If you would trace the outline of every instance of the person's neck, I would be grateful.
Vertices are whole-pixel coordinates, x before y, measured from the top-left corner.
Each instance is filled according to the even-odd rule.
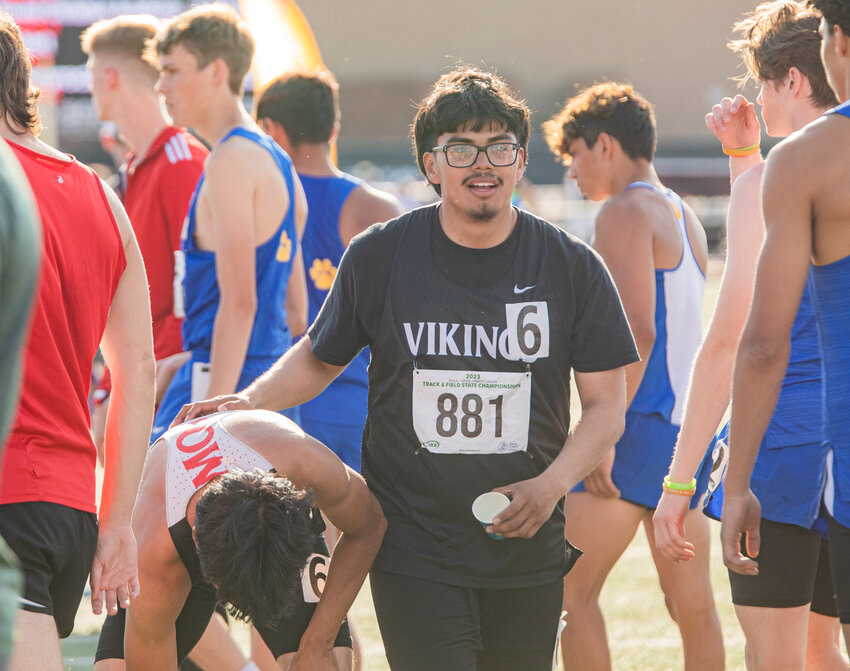
[[[636,182],[644,182],[660,188],[663,186],[658,177],[652,164],[644,159],[626,161],[620,170],[617,170],[613,176],[610,190],[612,195],[620,193],[630,185]]]
[[[517,218],[517,211],[511,205],[488,221],[475,221],[450,207],[444,201],[439,208],[439,216],[441,228],[449,239],[453,242],[464,247],[476,249],[486,249],[494,247],[505,241],[514,229]]]
[[[796,132],[815,120],[821,117],[830,108],[821,108],[810,104],[806,104],[796,109],[792,112],[791,121],[792,132]]]
[[[71,161],[68,156],[44,142],[30,132],[26,131],[21,132],[14,128],[10,127],[7,123],[0,121],[0,137],[32,151],[65,161]]]
[[[340,172],[331,160],[329,146],[326,142],[319,144],[304,144],[292,149],[291,157],[296,171],[300,174],[323,177],[340,175]]]
[[[240,98],[231,96],[208,109],[204,118],[198,122],[195,129],[210,146],[215,146],[233,127],[244,127],[259,131],[260,129],[245,109]]]
[[[151,91],[151,95],[129,95],[124,98],[122,108],[112,121],[116,124],[119,130],[135,151],[135,164],[144,159],[153,142],[170,123],[164,112],[158,96]]]

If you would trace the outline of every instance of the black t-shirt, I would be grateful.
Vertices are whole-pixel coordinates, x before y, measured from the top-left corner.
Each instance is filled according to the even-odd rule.
[[[438,206],[428,206],[372,228],[353,240],[342,260],[330,295],[309,332],[313,353],[328,364],[345,365],[365,346],[370,346],[369,411],[363,445],[363,473],[390,523],[375,565],[383,570],[470,587],[524,587],[555,581],[564,574],[563,510],[560,504],[533,539],[490,540],[471,513],[471,503],[481,492],[538,476],[561,451],[569,429],[569,372],[592,372],[616,368],[638,360],[634,344],[614,283],[598,255],[581,241],[521,210],[514,231],[502,245],[484,250],[460,248],[438,231]]]

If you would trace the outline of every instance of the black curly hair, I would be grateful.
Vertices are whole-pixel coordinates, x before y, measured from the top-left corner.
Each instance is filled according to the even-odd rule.
[[[256,469],[252,471],[233,470],[210,484],[198,500],[196,508],[195,539],[203,573],[216,587],[220,601],[229,604],[229,610],[236,618],[271,625],[292,612],[294,597],[301,584],[301,572],[313,550],[320,532],[312,517],[313,499],[312,490],[297,489],[286,477]]]

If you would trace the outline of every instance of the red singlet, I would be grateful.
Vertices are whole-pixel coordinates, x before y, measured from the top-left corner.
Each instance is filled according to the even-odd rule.
[[[42,227],[42,267],[26,352],[19,410],[5,449],[0,490],[0,504],[33,501],[52,502],[95,513],[95,448],[91,436],[87,398],[90,384],[92,363],[103,333],[112,299],[126,264],[123,243],[98,176],[74,159],[62,160],[47,156],[9,142],[28,178],[38,206]]]

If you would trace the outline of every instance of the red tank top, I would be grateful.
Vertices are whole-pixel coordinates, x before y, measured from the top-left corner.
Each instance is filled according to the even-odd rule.
[[[0,487],[0,503],[47,501],[95,513],[95,471],[96,453],[90,432],[88,400],[92,362],[101,339],[111,302],[126,263],[122,240],[99,179],[92,171],[72,158],[64,160],[46,156],[10,142],[35,194],[42,225],[42,270],[33,312],[31,331],[25,350],[24,372],[19,409],[5,449]]]

